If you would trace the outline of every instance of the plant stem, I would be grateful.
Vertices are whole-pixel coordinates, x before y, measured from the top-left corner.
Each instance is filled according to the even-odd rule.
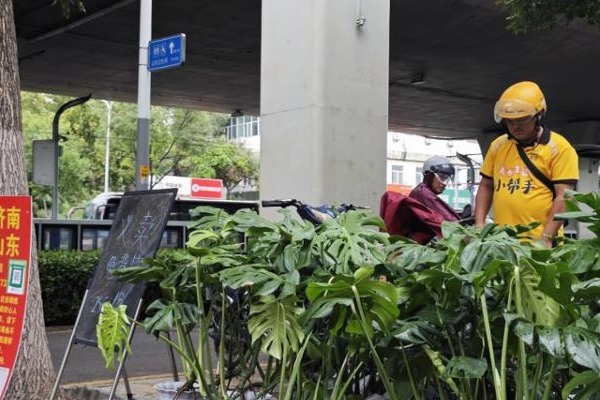
[[[288,359],[288,346],[283,346],[283,353],[281,361],[281,368],[280,377],[279,390],[282,394],[285,386],[286,371]],[[293,386],[293,382],[290,381],[289,384],[288,390],[291,397],[291,392],[289,392],[291,390],[291,386]],[[283,307],[282,303],[277,306],[280,308],[279,312],[284,313]],[[289,398],[286,394],[286,398],[289,399]]]
[[[403,342],[401,341],[400,340],[400,345],[401,351],[403,358],[404,363],[406,367],[407,372],[411,386],[415,399],[420,400],[420,396],[410,369]]]
[[[437,388],[439,397],[440,397],[440,400],[446,400],[446,396],[440,382],[440,379],[436,376],[434,377],[436,384]]]
[[[447,342],[452,355],[453,356],[457,355],[456,354],[454,347],[450,338],[450,335],[448,334],[448,330],[440,314],[439,310],[439,306],[436,304],[435,306],[436,314],[438,321],[443,328],[445,338]]]
[[[542,400],[548,400],[551,393],[552,386],[554,375],[555,370],[556,370],[558,363],[558,361],[556,357],[552,357],[551,363],[550,367],[548,371],[543,395]]]
[[[309,334],[305,339],[305,341],[302,346],[296,354],[296,358],[293,363],[289,381],[288,389],[286,393],[285,400],[290,400],[292,391],[294,386],[293,382],[297,381],[298,388],[302,389],[302,383],[300,380],[301,375],[300,374],[302,366],[302,360],[307,347],[310,341],[311,335]]]
[[[529,392],[527,389],[527,361],[525,349],[525,344],[523,340],[519,338],[518,340],[519,356],[518,363],[517,398],[521,398],[524,400],[529,400]],[[514,265],[513,273],[515,280],[515,295],[517,315],[520,317],[524,317],[521,290],[521,284],[520,269],[518,265]]]
[[[535,398],[538,389],[538,385],[540,381],[541,375],[543,368],[544,362],[544,358],[543,353],[540,353],[538,362],[536,364],[533,382],[532,383],[530,393],[530,398]]]
[[[506,397],[507,361],[508,344],[509,328],[509,322],[505,321],[503,334],[503,338],[501,352],[501,382],[504,393],[503,393]],[[509,289],[507,301],[506,311],[509,312],[511,311],[513,293],[514,281],[514,277],[512,277],[508,285]]]
[[[493,343],[491,333],[490,323],[486,301],[485,294],[482,294],[480,297],[482,308],[483,320],[485,328],[487,345],[490,358],[491,369],[496,397],[497,400],[506,400],[502,388],[502,384],[497,368],[495,361]]]
[[[219,340],[218,359],[220,388],[222,394],[226,399],[226,387],[224,379],[225,372],[224,367],[224,350],[226,345],[225,340],[225,317],[226,295],[224,287],[221,293],[221,313],[220,317],[221,321],[220,325]]]
[[[397,400],[398,397],[385,368],[374,346],[368,330],[366,326],[366,319],[360,298],[356,286],[352,285],[352,289],[354,296],[354,301],[351,307],[354,314],[358,317],[361,327],[366,338],[374,360],[382,379],[382,382],[386,389],[389,397],[393,400]]]
[[[206,391],[210,388],[206,380],[204,363],[206,359],[205,349],[206,341],[206,334],[208,325],[206,325],[206,318],[204,312],[202,290],[202,280],[201,278],[199,261],[196,259],[194,263],[195,282],[197,307],[200,311],[201,315],[199,323],[198,336],[198,348],[196,357],[197,357],[198,372],[199,384],[201,391],[200,395],[206,395]],[[212,377],[212,366],[211,368],[211,379]],[[214,379],[210,380],[214,382]]]

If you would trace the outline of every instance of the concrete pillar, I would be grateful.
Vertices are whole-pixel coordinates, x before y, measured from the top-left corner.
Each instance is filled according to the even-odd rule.
[[[379,199],[385,190],[386,154],[386,137],[388,125],[389,25],[389,0],[262,0],[261,96],[261,157],[260,190],[262,199],[295,198],[313,205],[349,203],[372,207],[376,213],[379,208]]]

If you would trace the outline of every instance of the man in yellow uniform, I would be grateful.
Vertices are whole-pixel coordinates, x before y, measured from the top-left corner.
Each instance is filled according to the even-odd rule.
[[[492,205],[494,222],[503,225],[525,225],[538,220],[542,225],[527,233],[529,240],[540,241],[547,247],[551,247],[555,237],[562,234],[562,221],[554,221],[554,215],[565,210],[564,199],[565,190],[573,188],[579,177],[577,153],[565,138],[543,126],[542,120],[547,110],[545,98],[539,86],[535,82],[523,81],[515,84],[506,89],[496,104],[494,112],[495,120],[506,128],[508,133],[499,137],[493,141],[485,156],[481,171],[481,181],[477,192],[475,206],[475,225],[482,226]]]

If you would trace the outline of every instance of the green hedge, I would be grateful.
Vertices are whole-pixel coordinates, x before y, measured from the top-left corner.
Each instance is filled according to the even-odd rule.
[[[98,262],[100,255],[100,251],[87,251],[83,252],[71,251],[40,251],[38,255],[38,261],[45,322],[45,326],[74,325],[88,283]],[[176,252],[185,251],[180,249],[167,249],[159,251],[157,257],[167,257]],[[156,296],[156,289],[149,287],[147,291],[147,297]]]
[[[46,326],[65,325],[72,325],[75,321],[89,280],[98,261],[100,252],[96,251],[77,252],[73,251],[41,251],[38,255],[38,261],[45,322]]]

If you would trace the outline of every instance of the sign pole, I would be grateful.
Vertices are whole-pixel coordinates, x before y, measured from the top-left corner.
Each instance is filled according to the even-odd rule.
[[[151,40],[152,20],[152,0],[140,0],[140,25],[139,48],[138,75],[138,114],[137,129],[136,152],[136,190],[144,190],[148,189],[149,175],[149,157],[150,147],[149,143],[150,125],[151,83],[151,72],[147,69],[148,55],[148,44]]]

